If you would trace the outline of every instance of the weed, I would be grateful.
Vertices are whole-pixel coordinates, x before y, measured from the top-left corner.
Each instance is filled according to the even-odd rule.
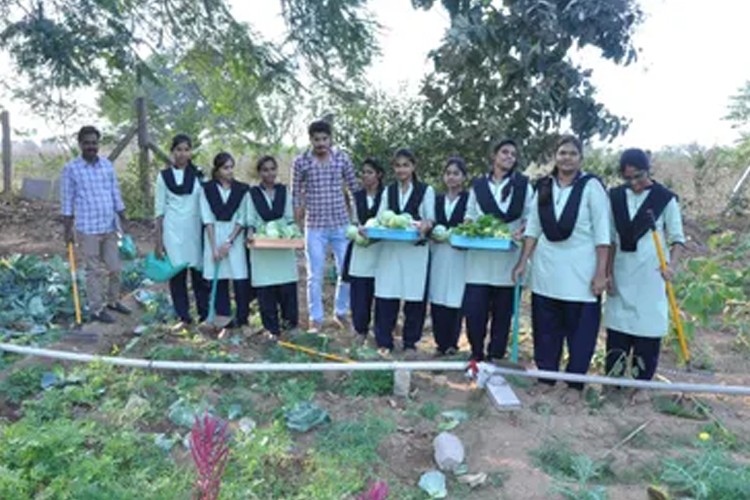
[[[606,488],[600,485],[593,485],[590,483],[601,478],[606,466],[600,463],[594,461],[586,455],[574,455],[571,460],[573,483],[567,483],[559,478],[553,488],[553,490],[561,494],[564,498],[572,500],[604,500],[608,498]]]
[[[395,431],[396,426],[394,422],[378,416],[369,416],[363,419],[334,422],[319,433],[316,448],[321,451],[340,457],[344,462],[363,465],[367,463],[379,460],[377,453],[377,448],[384,437]]]
[[[717,499],[728,500],[737,500],[750,498],[750,466],[735,464],[724,451],[714,445],[707,445],[697,453],[690,456],[676,460],[669,460],[665,463],[660,479],[676,495],[693,498],[697,500]]]
[[[392,394],[394,381],[393,373],[386,371],[355,371],[343,381],[343,393],[349,396],[384,396]]]
[[[300,379],[293,377],[282,382],[278,390],[277,395],[281,401],[284,409],[288,409],[292,407],[297,403],[312,400],[314,396],[318,385],[316,380],[307,377]]]
[[[695,420],[705,420],[709,417],[705,408],[697,405],[688,400],[687,401],[679,397],[660,395],[652,398],[652,404],[655,410],[664,414]]]
[[[595,461],[585,455],[576,453],[568,443],[558,439],[549,439],[544,441],[538,449],[532,451],[531,455],[535,464],[548,474],[557,478],[588,482],[595,479],[602,480],[613,475],[606,462]]]
[[[437,416],[440,412],[440,407],[434,402],[430,401],[425,403],[420,407],[418,411],[419,415],[428,420],[434,421]]]
[[[40,381],[43,373],[50,369],[40,365],[32,365],[15,371],[8,376],[5,380],[0,383],[0,397],[4,397],[7,401],[15,405],[19,404],[25,399],[35,394],[41,390]]]

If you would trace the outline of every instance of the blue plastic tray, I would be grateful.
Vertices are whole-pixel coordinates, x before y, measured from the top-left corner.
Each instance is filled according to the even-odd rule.
[[[515,242],[509,239],[493,238],[482,238],[470,237],[459,235],[450,235],[450,244],[457,248],[486,250],[509,251],[513,250],[516,246]]]
[[[399,229],[377,228],[366,228],[365,233],[369,239],[380,240],[402,241],[409,242],[416,242],[419,238],[419,233],[417,229]]]

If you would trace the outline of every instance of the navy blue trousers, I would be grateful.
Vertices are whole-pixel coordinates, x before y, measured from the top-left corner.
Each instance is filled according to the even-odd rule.
[[[352,315],[352,321],[355,331],[361,335],[367,335],[370,327],[374,297],[374,289],[375,283],[374,278],[349,276],[350,292],[350,307]]]
[[[658,364],[661,342],[661,338],[640,337],[611,329],[607,329],[606,353],[606,374],[613,376],[623,376],[628,356],[633,352],[635,378],[641,380],[651,380],[655,374]]]
[[[375,298],[375,335],[377,346],[381,348],[393,349],[394,345],[393,338],[393,331],[396,325],[401,301],[396,299]],[[403,327],[403,345],[405,349],[414,348],[421,338],[426,312],[426,301],[404,301],[404,308],[405,319]]]
[[[458,350],[458,344],[463,316],[463,311],[459,308],[452,308],[432,303],[430,306],[434,339],[437,345],[437,349],[440,353],[444,353],[447,349],[452,348]]]
[[[199,321],[204,321],[208,315],[208,307],[210,290],[208,282],[203,277],[201,271],[191,268],[182,271],[169,280],[169,287],[175,313],[179,319],[187,323],[191,323],[190,306],[187,284],[188,273],[190,276],[193,292],[199,317]]]
[[[235,319],[237,325],[243,325],[248,323],[251,287],[249,279],[244,280],[233,280],[234,296],[236,307]],[[231,316],[231,303],[229,289],[229,280],[218,280],[215,305],[216,309],[216,314],[220,316]]]
[[[600,302],[583,302],[565,301],[532,294],[532,323],[534,346],[534,356],[537,367],[541,370],[558,371],[563,349],[563,341],[567,342],[569,357],[565,371],[569,373],[584,374],[588,371],[595,348],[601,317]],[[583,389],[583,383],[567,383],[572,388]],[[555,381],[539,380],[553,385]]]
[[[464,296],[464,313],[466,317],[467,331],[472,351],[472,359],[479,360],[485,359],[485,346],[489,320],[491,315],[490,338],[487,353],[487,358],[501,359],[505,356],[513,311],[513,287],[500,287],[488,285],[466,284]]]
[[[291,282],[283,284],[260,287],[256,288],[262,323],[265,329],[273,335],[279,335],[281,331],[282,323],[285,328],[296,328],[298,324],[299,312],[298,307],[297,282]],[[281,315],[281,323],[279,320],[279,308]]]

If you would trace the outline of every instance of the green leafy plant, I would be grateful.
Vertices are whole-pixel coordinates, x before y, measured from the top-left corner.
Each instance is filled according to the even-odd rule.
[[[510,238],[511,233],[507,225],[503,222],[490,214],[484,214],[475,221],[462,223],[453,230],[454,234],[470,237],[483,238]]]
[[[735,500],[750,498],[750,465],[735,463],[722,449],[710,444],[702,447],[699,452],[680,459],[670,459],[665,462],[659,479],[676,495],[702,500],[714,499]]]

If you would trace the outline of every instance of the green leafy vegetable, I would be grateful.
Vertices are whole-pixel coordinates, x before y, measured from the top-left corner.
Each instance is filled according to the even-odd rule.
[[[466,222],[453,229],[453,234],[469,237],[480,238],[500,238],[507,239],[511,237],[511,232],[506,223],[489,214],[484,214],[475,221],[471,222]]]

